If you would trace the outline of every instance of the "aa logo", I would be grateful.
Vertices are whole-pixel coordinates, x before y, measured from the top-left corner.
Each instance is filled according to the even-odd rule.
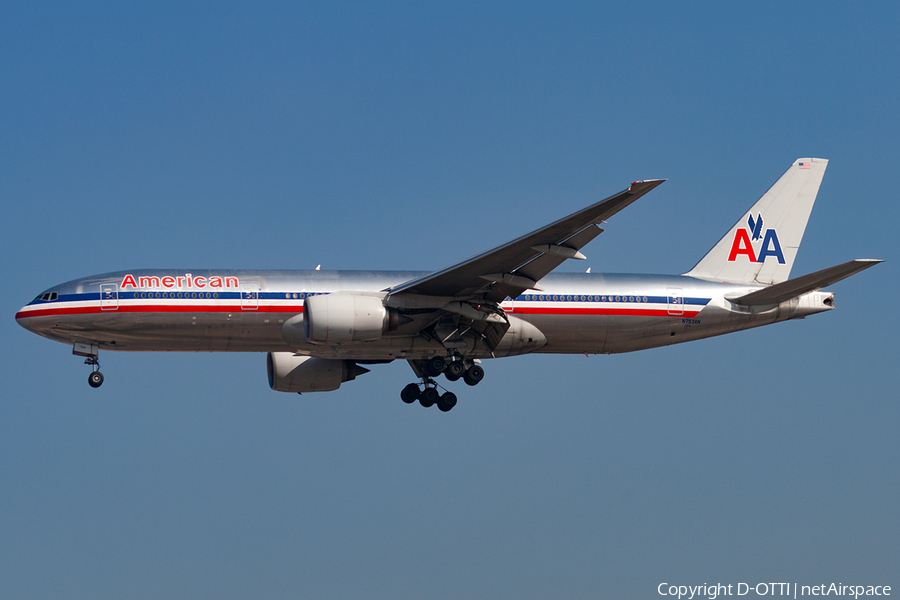
[[[767,229],[763,235],[763,220],[760,213],[755,220],[751,214],[748,219],[749,228],[740,228],[736,232],[728,259],[729,263],[736,261],[738,256],[745,255],[752,262],[763,263],[768,256],[776,257],[780,264],[785,264],[784,256],[775,229]],[[758,254],[754,247],[754,241],[758,249]]]

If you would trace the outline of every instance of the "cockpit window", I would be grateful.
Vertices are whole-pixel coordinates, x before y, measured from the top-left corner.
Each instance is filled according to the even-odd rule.
[[[37,298],[37,300],[46,301],[52,301],[57,300],[58,296],[58,292],[46,292]]]

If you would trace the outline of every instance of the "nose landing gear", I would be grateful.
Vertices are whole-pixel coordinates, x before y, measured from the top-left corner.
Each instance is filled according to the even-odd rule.
[[[88,380],[88,384],[93,388],[97,388],[101,386],[105,378],[100,371],[98,356],[99,347],[95,344],[79,343],[74,343],[73,350],[73,354],[86,357],[84,363],[92,366],[92,371],[89,375]]]
[[[93,388],[99,388],[102,384],[104,380],[104,375],[99,371],[100,367],[97,354],[85,358],[85,364],[92,365],[92,371],[89,375],[88,380],[89,385]]]

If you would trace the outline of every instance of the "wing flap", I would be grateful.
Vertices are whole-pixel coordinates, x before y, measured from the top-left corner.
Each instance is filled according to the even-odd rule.
[[[859,259],[831,267],[758,290],[730,301],[736,304],[747,306],[753,306],[777,304],[835,283],[884,261],[877,259]]]

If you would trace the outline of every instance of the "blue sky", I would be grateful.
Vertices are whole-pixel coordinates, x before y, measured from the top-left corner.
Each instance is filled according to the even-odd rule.
[[[900,466],[896,380],[897,190],[900,12],[894,3],[641,4],[617,6],[571,3],[334,3],[328,5],[159,3],[153,5],[32,3],[0,9],[0,235],[4,256],[3,372],[6,383],[0,408],[0,596],[6,598],[438,598],[657,597],[657,585],[778,581],[898,586]],[[385,365],[332,393],[295,396],[268,390],[263,355],[104,354],[106,382],[99,391],[86,386],[87,367],[65,346],[31,335],[14,323],[15,310],[55,283],[95,273],[132,268],[271,268],[436,269],[529,231],[621,189],[634,179],[669,178],[668,182],[614,218],[573,270],[672,273],[686,272],[798,156],[831,159],[794,271],[795,276],[855,258],[885,258],[888,262],[835,286],[838,311],[720,338],[622,356],[533,356],[488,362],[486,379],[449,414],[403,405],[397,393],[413,376],[406,364]]]

